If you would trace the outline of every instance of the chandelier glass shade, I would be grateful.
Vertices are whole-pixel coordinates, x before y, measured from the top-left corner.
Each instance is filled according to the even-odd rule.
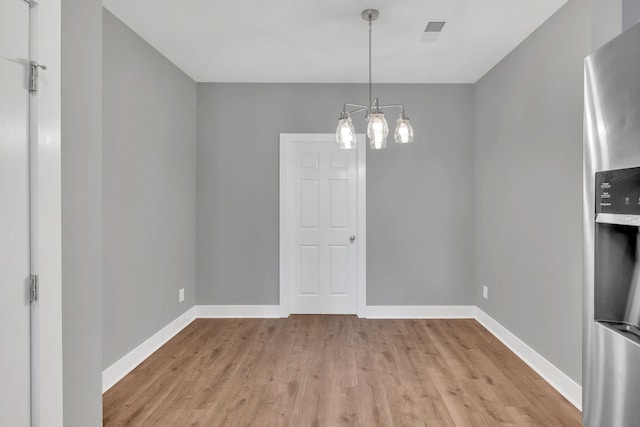
[[[369,22],[369,106],[349,103],[344,104],[338,123],[336,134],[336,139],[341,149],[352,149],[356,148],[356,133],[350,115],[356,113],[365,112],[365,117],[368,122],[367,133],[370,143],[371,149],[382,149],[386,148],[386,142],[389,132],[389,128],[382,109],[397,108],[401,110],[400,116],[396,122],[396,127],[394,131],[394,138],[396,143],[403,144],[412,142],[414,138],[414,134],[413,129],[409,120],[404,113],[404,107],[400,104],[384,105],[380,105],[378,98],[372,98],[371,59],[371,42],[372,22],[379,17],[379,12],[375,9],[366,9],[361,14],[362,18]]]
[[[401,117],[397,120],[394,135],[395,142],[400,144],[409,143],[413,141],[413,129],[410,123],[408,118]]]
[[[347,116],[341,119],[340,117],[336,134],[337,141],[341,149],[352,149],[356,148],[356,133],[351,118]]]
[[[369,115],[369,122],[367,128],[367,135],[370,141],[370,145],[372,149],[382,149],[386,148],[386,140],[388,136],[389,130],[388,125],[383,113],[373,113]]]

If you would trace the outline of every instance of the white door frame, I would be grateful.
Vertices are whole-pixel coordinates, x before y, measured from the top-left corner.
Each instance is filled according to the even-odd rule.
[[[61,232],[61,0],[48,0],[31,3],[32,22],[37,22],[36,31],[31,33],[32,59],[47,66],[47,70],[40,72],[37,107],[38,112],[37,135],[37,178],[38,198],[36,218],[38,231],[37,242],[39,263],[39,299],[36,305],[36,343],[38,355],[33,368],[37,377],[37,395],[33,397],[35,406],[31,426],[63,426],[62,319]]]
[[[280,159],[279,170],[280,174],[279,197],[279,259],[280,295],[279,300],[281,316],[286,317],[290,316],[290,291],[291,287],[290,268],[292,257],[290,249],[292,236],[288,224],[290,224],[291,200],[288,188],[289,178],[289,157],[291,145],[295,143],[323,143],[328,141],[335,140],[335,134],[292,134],[282,133],[280,137]],[[366,299],[366,153],[365,138],[363,134],[357,134],[357,153],[356,157],[357,165],[357,213],[356,218],[357,224],[356,245],[357,279],[356,289],[357,297],[357,317],[365,317]]]

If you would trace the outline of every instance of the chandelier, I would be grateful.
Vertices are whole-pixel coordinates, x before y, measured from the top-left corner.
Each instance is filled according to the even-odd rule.
[[[344,104],[338,123],[336,134],[336,139],[341,149],[354,149],[356,146],[356,133],[352,122],[351,115],[360,112],[367,112],[365,117],[368,122],[367,133],[370,143],[371,149],[382,149],[386,148],[386,142],[389,131],[388,125],[382,109],[396,108],[400,108],[400,116],[396,122],[396,127],[394,133],[394,140],[399,144],[412,142],[414,137],[413,130],[408,118],[405,115],[404,108],[401,104],[380,105],[378,97],[372,98],[371,59],[371,46],[372,22],[376,20],[379,16],[379,11],[375,9],[367,9],[361,12],[362,18],[369,23],[369,106],[357,104],[349,103]]]

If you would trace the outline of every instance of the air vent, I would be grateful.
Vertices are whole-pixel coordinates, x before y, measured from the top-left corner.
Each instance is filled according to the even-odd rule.
[[[424,43],[434,43],[438,38],[443,30],[444,26],[446,25],[447,21],[442,19],[437,19],[435,20],[429,20],[427,25],[421,37],[421,41]]]
[[[442,31],[446,23],[445,21],[429,21],[424,31],[426,33],[438,33]]]

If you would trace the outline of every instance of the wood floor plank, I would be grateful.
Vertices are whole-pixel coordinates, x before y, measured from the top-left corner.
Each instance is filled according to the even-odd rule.
[[[309,315],[278,319],[197,319],[103,395],[105,426],[386,426],[580,426],[581,413],[475,320],[369,320],[348,316]]]

